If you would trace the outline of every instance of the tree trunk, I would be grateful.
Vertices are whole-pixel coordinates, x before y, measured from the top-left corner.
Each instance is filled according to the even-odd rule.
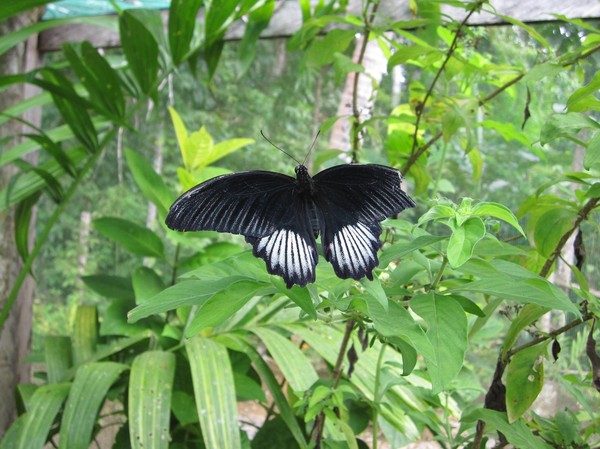
[[[6,321],[0,336],[0,439],[16,416],[15,388],[18,383],[30,382],[30,366],[22,361],[23,357],[28,354],[30,347],[32,315],[32,302],[33,284],[29,278],[23,285]],[[14,240],[14,211],[0,212],[0,309],[4,308],[8,296],[20,269],[20,263]],[[27,42],[18,45],[0,57],[0,75],[21,73],[38,66],[37,38],[31,38]],[[0,36],[6,35],[37,21],[42,13],[42,9],[34,9],[0,23]],[[0,96],[0,111],[34,94],[35,90],[32,86],[14,85],[2,92]],[[9,136],[15,138],[6,145],[16,144],[22,132],[32,132],[17,121],[9,121],[0,127],[0,138]],[[0,170],[0,188],[5,188],[15,172],[14,166],[2,166]],[[39,110],[26,113],[24,119],[39,125],[41,116]],[[33,214],[32,223],[36,222]]]

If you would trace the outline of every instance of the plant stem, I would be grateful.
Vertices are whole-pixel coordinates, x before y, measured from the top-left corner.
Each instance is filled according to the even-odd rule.
[[[448,263],[448,260],[446,256],[444,256],[442,263],[436,275],[429,288],[429,291],[435,290],[435,289],[439,283],[442,277],[446,267]]]
[[[373,440],[372,449],[377,449],[378,443],[378,422],[379,406],[380,396],[379,392],[380,386],[380,380],[383,362],[383,358],[387,344],[382,343],[379,353],[377,362],[376,366],[376,370],[374,388],[374,403],[372,421],[372,426]]]

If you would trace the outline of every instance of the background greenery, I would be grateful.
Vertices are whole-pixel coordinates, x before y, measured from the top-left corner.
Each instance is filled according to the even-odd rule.
[[[44,70],[29,75],[52,95],[41,128],[47,133],[66,122],[72,135],[57,139],[77,170],[41,176],[26,165],[14,184],[24,188],[3,194],[9,204],[38,205],[38,244],[26,261],[35,261],[36,293],[33,359],[40,362],[36,386],[21,386],[22,412],[0,447],[40,447],[49,440],[60,441],[59,447],[84,447],[106,426],[106,413],[119,417],[115,447],[366,447],[367,434],[380,434],[394,448],[431,436],[443,447],[479,447],[492,437],[498,446],[582,448],[598,446],[598,375],[591,326],[598,313],[598,216],[600,144],[597,137],[598,35],[595,24],[565,20],[532,28],[514,21],[511,27],[469,28],[440,14],[438,2],[415,2],[415,22],[372,25],[377,2],[366,2],[363,16],[347,16],[343,4],[327,3],[312,9],[302,2],[304,26],[290,41],[259,41],[250,31],[242,42],[222,43],[223,32],[231,20],[247,14],[253,31],[270,18],[273,2],[233,1],[208,9],[206,23],[191,40],[191,21],[202,2],[175,0],[166,34],[155,26],[156,12],[125,12],[119,19],[123,48],[95,56],[88,47],[75,45],[49,57]],[[384,161],[403,170],[418,207],[387,223],[378,278],[373,282],[340,281],[322,259],[314,286],[286,290],[281,280],[267,275],[262,261],[252,258],[241,238],[213,233],[176,234],[162,225],[167,208],[184,188],[225,170],[268,169],[291,174],[295,163],[258,138],[261,128],[277,144],[302,160],[318,125],[324,130],[315,150],[316,168],[338,163],[326,142],[347,75],[357,69],[350,61],[357,31],[379,41],[388,58],[388,69],[403,63],[404,82],[399,104],[392,104],[392,76],[382,78],[370,120],[351,117],[351,134],[365,134],[350,150],[359,162]],[[572,266],[573,282],[559,287],[546,279],[564,244],[563,235],[582,230],[586,249],[584,262]],[[251,432],[239,429],[236,402],[254,401],[266,409],[266,418]],[[565,407],[542,415],[531,406],[544,385],[554,385]],[[118,80],[116,91],[84,82],[82,65],[102,79]],[[81,211],[91,212],[94,225],[81,248]],[[40,164],[61,165],[57,152],[40,151]],[[83,279],[76,259],[85,250],[88,255]],[[552,327],[542,328],[537,319],[552,311]],[[160,176],[154,169],[158,146],[163,155]],[[327,24],[340,22],[350,30],[326,31]],[[334,56],[327,40],[334,32],[339,45]],[[93,129],[82,115],[108,122]],[[16,229],[26,230],[26,215],[20,214]],[[158,210],[147,223],[149,203]],[[283,72],[275,72],[284,51]],[[106,399],[118,405],[107,413]],[[186,129],[172,119],[179,115]],[[3,85],[24,80],[4,79]]]

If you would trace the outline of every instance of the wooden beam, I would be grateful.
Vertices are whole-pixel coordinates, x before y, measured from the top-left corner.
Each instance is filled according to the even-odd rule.
[[[497,15],[487,12],[474,14],[469,21],[470,25],[479,26],[507,24],[499,15],[506,15],[527,23],[534,23],[556,21],[556,15],[589,20],[600,18],[600,3],[596,0],[586,0],[550,2],[546,0],[491,0],[491,6],[485,8],[495,10]],[[75,42],[87,40],[96,47],[107,48],[120,47],[118,30],[83,24],[74,24],[57,27],[40,33],[39,49],[43,52],[59,50],[64,42]],[[268,27],[261,34],[261,38],[288,38],[302,26],[300,6],[297,1],[284,0],[278,2],[273,16]],[[409,20],[415,18],[408,6],[408,0],[382,0],[379,10],[380,22],[384,20],[391,21]],[[239,40],[244,35],[245,23],[240,20],[230,27],[225,38],[229,40]],[[442,12],[459,21],[467,14],[463,9],[443,5]],[[360,0],[350,0],[348,10],[350,14],[360,15]],[[163,22],[167,23],[168,11],[161,11]],[[202,20],[203,10],[197,19]]]

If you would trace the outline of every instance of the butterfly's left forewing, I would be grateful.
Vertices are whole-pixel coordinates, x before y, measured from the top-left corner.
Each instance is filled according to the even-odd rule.
[[[400,189],[401,175],[397,170],[381,165],[370,164],[368,165],[341,165],[322,171],[314,177],[316,192],[314,200],[318,210],[325,259],[332,264],[337,275],[342,278],[351,278],[359,280],[365,276],[372,280],[372,270],[378,265],[377,252],[381,245],[379,238],[381,231],[379,222],[404,210],[415,205],[412,199]]]
[[[296,182],[292,177],[276,173],[263,171],[250,171],[220,176],[200,184],[182,195],[171,207],[165,223],[172,229],[183,231],[212,230],[244,235],[253,248],[253,254],[265,260],[268,272],[282,276],[288,288],[295,284],[302,286],[315,281],[315,267],[317,263],[317,251],[310,218],[312,205],[304,197],[300,197],[293,192]]]

